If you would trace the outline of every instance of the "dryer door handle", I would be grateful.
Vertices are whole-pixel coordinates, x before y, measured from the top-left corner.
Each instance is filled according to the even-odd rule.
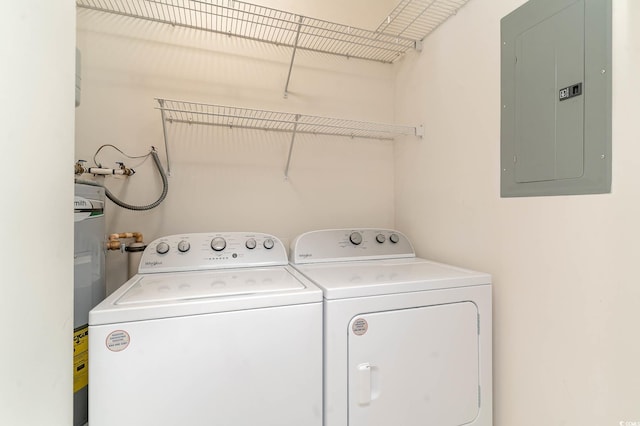
[[[371,365],[368,363],[365,363],[358,365],[357,369],[358,381],[358,403],[361,405],[369,405],[371,401]]]

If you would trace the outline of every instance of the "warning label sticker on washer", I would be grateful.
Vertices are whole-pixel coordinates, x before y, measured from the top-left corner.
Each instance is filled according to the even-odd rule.
[[[368,328],[368,324],[366,320],[363,318],[358,318],[353,322],[352,326],[352,330],[354,334],[359,336],[363,335],[367,332]]]
[[[108,349],[114,352],[119,352],[125,350],[129,346],[130,342],[130,336],[126,331],[122,330],[117,330],[112,332],[107,336],[106,341],[106,345]]]
[[[85,325],[74,330],[73,355],[73,381],[74,393],[87,386],[88,382],[88,325]]]

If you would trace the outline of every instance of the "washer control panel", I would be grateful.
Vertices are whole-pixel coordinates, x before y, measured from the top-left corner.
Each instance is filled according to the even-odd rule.
[[[291,262],[295,264],[375,259],[385,259],[415,257],[415,252],[408,238],[397,230],[366,228],[364,229],[336,229],[312,231],[298,236],[291,244],[290,256]]]
[[[281,241],[273,235],[260,233],[238,232],[214,232],[206,233],[177,234],[156,239],[148,245],[143,254],[140,262],[139,273],[192,271],[229,268],[287,265],[288,261],[286,249]]]

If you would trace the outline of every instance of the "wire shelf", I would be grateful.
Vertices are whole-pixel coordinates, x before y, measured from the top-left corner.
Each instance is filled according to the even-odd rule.
[[[419,40],[422,40],[466,4],[470,0],[401,0],[394,10],[376,30],[379,33],[392,34],[396,36]]]
[[[227,106],[156,98],[162,115],[162,121],[167,155],[168,171],[170,169],[166,123],[181,123],[220,126],[231,128],[249,129],[292,133],[291,142],[284,174],[287,179],[290,164],[292,151],[296,135],[302,134],[326,135],[385,140],[393,140],[396,136],[409,135],[421,137],[423,133],[422,126],[416,127],[403,126],[307,115],[283,112]]]
[[[409,50],[415,48],[418,42],[465,4],[467,0],[403,0],[376,31],[372,31],[317,19],[235,0],[75,0],[78,7],[149,20],[174,25],[230,35],[304,50],[389,63],[393,62]]]
[[[182,123],[221,126],[237,128],[284,132],[295,132],[299,134],[329,135],[384,140],[392,140],[399,135],[416,135],[416,128],[412,127],[350,120],[273,111],[217,105],[162,99],[157,99],[159,105],[158,109],[164,111],[164,118],[167,123]]]

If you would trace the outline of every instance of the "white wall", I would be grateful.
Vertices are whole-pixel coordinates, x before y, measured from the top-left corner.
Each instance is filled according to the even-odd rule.
[[[70,165],[73,160],[75,31],[75,7],[73,2],[65,1],[37,0],[28,2],[6,2],[0,9],[3,18],[0,33],[0,142],[4,153],[0,174],[0,189],[3,199],[1,214],[3,243],[0,247],[0,324],[2,340],[0,355],[0,424],[27,426],[53,425],[68,426],[72,423],[73,251],[73,183]]]
[[[640,351],[638,308],[640,304],[640,286],[636,267],[640,254],[637,242],[640,232],[640,146],[637,140],[640,130],[637,117],[640,88],[637,71],[640,66],[640,3],[632,0],[614,0],[613,45],[613,192],[602,195],[501,199],[499,195],[500,95],[500,18],[525,2],[521,0],[473,0],[457,15],[427,39],[422,54],[409,57],[397,67],[396,113],[398,120],[425,122],[426,136],[422,142],[408,141],[396,145],[396,225],[411,236],[420,255],[491,272],[494,277],[494,388],[495,426],[583,425],[594,426],[618,425],[622,421],[640,421],[640,382],[638,378]]]
[[[287,100],[282,97],[292,50],[226,36],[180,28],[80,9],[78,13],[78,43],[83,55],[82,105],[77,109],[76,140],[76,158],[90,161],[99,145],[112,143],[130,155],[145,154],[152,145],[157,147],[166,166],[160,115],[154,97],[380,122],[393,122],[393,66],[299,51],[296,57]],[[107,232],[142,231],[147,242],[167,234],[221,230],[252,230],[272,233],[286,241],[305,231],[318,228],[363,226],[390,227],[394,224],[393,143],[384,141],[305,135],[297,136],[288,181],[283,178],[291,134],[215,127],[171,124],[169,128],[171,172],[168,195],[162,206],[147,212],[129,212],[108,203],[107,208]],[[133,204],[149,204],[160,194],[160,181],[150,161],[125,161],[139,173],[129,179],[107,178],[107,186],[124,200]],[[123,255],[112,251],[107,260],[108,286],[111,291],[126,279]],[[106,166],[111,167],[123,157],[112,150],[105,150],[98,158]]]

